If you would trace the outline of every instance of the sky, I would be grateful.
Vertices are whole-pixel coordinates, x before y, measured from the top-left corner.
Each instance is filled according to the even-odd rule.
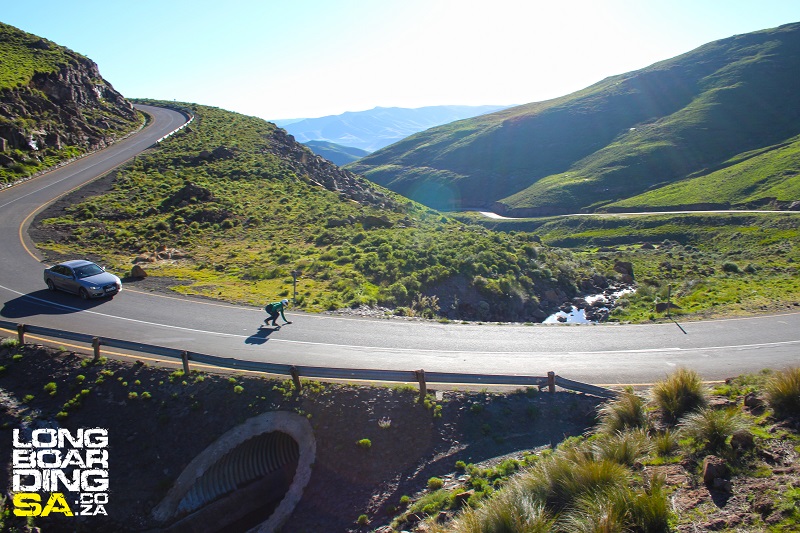
[[[72,49],[96,62],[104,79],[127,98],[149,98],[203,104],[270,120],[318,117],[381,107],[420,107],[436,105],[510,105],[541,101],[569,94],[610,76],[639,69],[718,39],[800,21],[800,0],[232,0],[218,1],[196,0],[38,0],[34,2],[0,0],[0,21]]]

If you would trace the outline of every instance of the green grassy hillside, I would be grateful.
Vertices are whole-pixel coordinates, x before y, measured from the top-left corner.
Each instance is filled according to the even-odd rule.
[[[105,146],[142,125],[143,117],[101,77],[96,64],[87,58],[61,46],[8,25],[0,23],[0,185],[15,182],[60,163]]]
[[[800,140],[796,137],[783,143],[740,155],[722,164],[721,168],[662,187],[604,206],[602,210],[633,211],[648,209],[667,210],[685,207],[692,208],[708,206],[720,208],[763,205],[772,202],[788,202],[800,199]]]
[[[78,54],[39,37],[22,31],[14,27],[0,22],[0,90],[11,89],[28,85],[36,73],[49,73],[56,72],[64,65],[74,61]]]
[[[515,215],[537,215],[573,212],[628,198],[712,169],[739,155],[783,143],[800,133],[800,29],[800,23],[734,37],[709,44],[688,53],[641,70],[609,78],[579,92],[550,101],[526,105],[428,130],[360,160],[349,168],[380,184],[437,208],[490,207]],[[789,185],[779,190],[787,192],[795,186]]]
[[[639,322],[661,319],[665,314],[655,312],[656,303],[670,300],[680,307],[671,312],[682,319],[737,316],[770,313],[796,312],[800,307],[800,213],[759,213],[628,215],[594,215],[524,219],[489,219],[473,214],[459,214],[457,218],[472,223],[478,223],[494,231],[517,232],[534,232],[545,244],[567,248],[602,273],[611,273],[617,261],[631,262],[638,286],[636,291],[620,300],[609,320]]]
[[[388,193],[348,192],[343,171],[312,156],[311,152],[269,122],[209,107],[191,105],[196,119],[190,127],[117,173],[111,190],[103,195],[68,201],[65,210],[44,212],[32,231],[42,250],[53,256],[96,255],[124,274],[138,256],[152,257],[159,248],[173,258],[143,263],[150,276],[178,279],[177,291],[250,304],[292,295],[292,270],[301,270],[297,306],[310,311],[379,304],[395,308],[397,313],[456,318],[530,320],[541,315],[542,295],[551,289],[574,295],[579,282],[595,273],[588,264],[574,261],[569,252],[540,245],[533,235],[497,233],[451,220],[432,210]],[[322,187],[331,174],[334,184]],[[362,179],[366,189],[376,187]]]

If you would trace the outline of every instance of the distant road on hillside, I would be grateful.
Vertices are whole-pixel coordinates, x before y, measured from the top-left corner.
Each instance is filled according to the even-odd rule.
[[[85,302],[70,294],[48,292],[42,279],[43,263],[35,257],[35,249],[27,242],[25,227],[41,206],[91,180],[152,145],[154,141],[186,120],[178,113],[156,108],[147,110],[155,117],[152,125],[143,132],[108,149],[0,192],[0,282],[0,315],[4,320],[233,358],[293,365],[359,369],[416,370],[486,374],[545,375],[549,370],[569,379],[612,385],[649,383],[661,379],[679,367],[695,368],[706,380],[719,380],[745,372],[797,365],[800,346],[800,313],[744,319],[673,324],[579,326],[418,322],[312,315],[289,310],[287,317],[294,322],[277,331],[260,328],[266,313],[260,308],[153,293],[128,283],[116,298]]]

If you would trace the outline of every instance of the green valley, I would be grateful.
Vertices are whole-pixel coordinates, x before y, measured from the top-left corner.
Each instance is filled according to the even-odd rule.
[[[424,131],[352,163],[348,168],[415,200],[440,209],[488,208],[509,216],[536,216],[652,206],[670,210],[698,204],[711,205],[763,204],[773,200],[787,205],[796,200],[800,175],[790,156],[800,130],[800,80],[795,74],[800,68],[800,23],[724,39],[638,71],[609,77],[583,90],[557,99],[522,106]]]
[[[636,292],[619,300],[609,319],[613,321],[643,322],[664,319],[665,312],[655,312],[656,304],[670,301],[678,307],[671,310],[672,315],[687,318],[708,318],[797,311],[800,303],[800,279],[798,269],[800,262],[800,232],[797,213],[695,213],[648,215],[593,215],[528,219],[490,219],[474,214],[462,214],[455,217],[463,221],[480,224],[494,231],[533,232],[547,244],[568,249],[601,272],[611,272],[617,261],[631,262],[638,286]]]
[[[561,301],[547,301],[544,294],[559,294],[559,300],[578,294],[577,283],[596,274],[590,263],[578,260],[566,250],[542,245],[534,234],[494,232],[464,223],[380,189],[316,156],[267,121],[198,105],[186,105],[196,118],[190,127],[116,173],[111,190],[43,212],[32,232],[41,249],[53,257],[87,253],[102,258],[120,272],[130,272],[133,262],[140,259],[150,275],[177,279],[175,291],[253,305],[291,295],[293,269],[301,272],[296,306],[309,311],[379,305],[391,307],[395,314],[481,320],[535,320]]]
[[[318,155],[324,157],[338,166],[343,166],[348,163],[352,162],[368,154],[370,152],[356,148],[341,145],[326,141],[312,140],[302,143],[308,147]]]

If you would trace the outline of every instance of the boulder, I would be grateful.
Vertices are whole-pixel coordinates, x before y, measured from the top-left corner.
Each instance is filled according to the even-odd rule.
[[[331,218],[327,220],[326,225],[327,228],[332,228],[343,227],[347,226],[351,224],[350,220],[346,219]]]
[[[216,200],[212,192],[208,189],[198,185],[188,180],[183,183],[183,187],[165,199],[161,204],[165,207],[184,207],[190,204],[208,203]]]
[[[461,507],[465,505],[468,501],[471,496],[475,494],[475,489],[471,489],[466,491],[458,493],[454,497],[454,502],[456,505],[456,507]]]
[[[545,300],[552,303],[557,304],[563,303],[566,299],[566,295],[562,291],[554,289],[550,289],[544,292],[543,296]]]
[[[606,308],[610,306],[611,304],[603,298],[598,298],[592,302],[591,307],[598,309],[602,308]]]
[[[130,274],[130,277],[139,279],[143,279],[147,277],[147,273],[141,265],[137,264],[132,267]]]
[[[732,435],[730,443],[732,448],[735,450],[744,452],[752,450],[755,448],[755,440],[753,434],[745,429],[735,431]]]
[[[758,394],[754,392],[749,392],[744,398],[744,405],[750,408],[757,409],[763,407],[764,402]]]
[[[713,482],[713,488],[716,490],[727,493],[732,493],[733,489],[731,481],[726,479],[719,478],[715,478]]]
[[[634,278],[634,271],[633,266],[631,262],[623,261],[616,261],[614,267],[614,271],[622,275],[623,277],[628,276],[632,279]]]
[[[706,486],[711,487],[715,487],[715,480],[724,480],[728,477],[729,469],[727,462],[722,458],[712,455],[704,457],[703,466],[703,480]]]
[[[360,218],[361,223],[365,229],[378,228],[389,228],[393,226],[393,224],[389,218],[385,216],[366,215]]]

